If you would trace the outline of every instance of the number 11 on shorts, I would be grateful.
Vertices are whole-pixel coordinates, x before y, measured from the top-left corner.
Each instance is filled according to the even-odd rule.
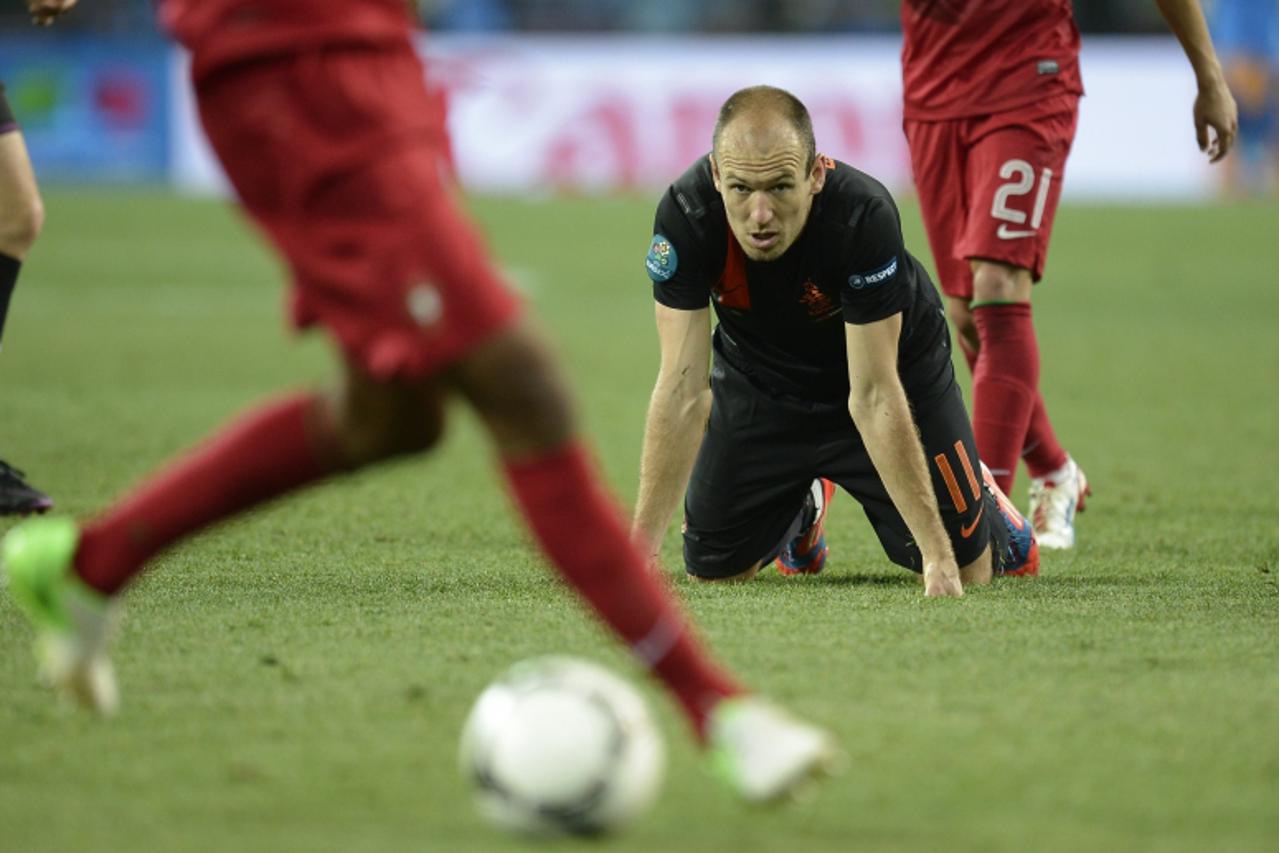
[[[961,514],[967,512],[968,503],[946,454],[941,453],[934,456],[933,460],[941,475],[956,511]],[[981,504],[981,490],[978,478],[962,441],[955,441],[954,448],[955,455],[961,466],[974,500],[977,504]]]

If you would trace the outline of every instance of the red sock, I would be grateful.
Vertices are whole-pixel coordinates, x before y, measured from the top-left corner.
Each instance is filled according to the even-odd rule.
[[[1041,394],[1036,392],[1025,445],[1022,451],[1022,456],[1032,477],[1040,477],[1057,470],[1065,464],[1068,457],[1065,450],[1059,444],[1047,415]],[[965,338],[957,336],[962,353],[971,371],[975,372],[978,355],[977,351],[968,345]]]
[[[314,398],[310,395],[298,395],[264,405],[235,421],[146,480],[131,493],[84,527],[74,563],[77,571],[88,585],[110,595],[118,591],[158,552],[203,527],[324,476],[329,470],[320,461],[308,416]]]
[[[1022,456],[1032,477],[1042,477],[1059,469],[1067,463],[1068,455],[1058,442],[1046,412],[1042,397],[1038,392],[1034,402],[1025,445],[1022,452]]]
[[[512,491],[539,544],[574,589],[677,697],[699,736],[703,736],[708,712],[718,700],[742,690],[707,658],[671,596],[631,542],[622,518],[611,498],[605,493],[583,447],[575,443],[528,461],[506,461],[504,468]]]
[[[979,455],[989,468],[1005,494],[1010,494],[1018,460],[1025,444],[1034,402],[1038,394],[1038,353],[1029,303],[978,305],[972,311],[981,343],[973,379],[973,426]]]

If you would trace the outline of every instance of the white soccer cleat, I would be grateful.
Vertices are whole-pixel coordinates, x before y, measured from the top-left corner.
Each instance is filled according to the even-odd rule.
[[[1030,500],[1029,513],[1037,540],[1041,548],[1058,549],[1071,549],[1075,543],[1074,521],[1076,512],[1085,509],[1085,499],[1092,493],[1085,474],[1072,458],[1068,457],[1065,465],[1049,475],[1031,480],[1029,495]]]
[[[838,755],[833,737],[824,730],[800,721],[758,697],[748,696],[722,700],[712,712],[708,732],[710,759],[714,770],[745,801],[755,803],[774,801],[793,793],[809,778],[834,771]]]
[[[85,708],[109,717],[119,709],[119,695],[114,670],[108,655],[108,645],[119,621],[119,607],[115,602],[77,601],[74,593],[65,596],[64,603],[71,617],[73,628],[69,631],[44,631],[37,640],[36,650],[39,679],[41,683]]]

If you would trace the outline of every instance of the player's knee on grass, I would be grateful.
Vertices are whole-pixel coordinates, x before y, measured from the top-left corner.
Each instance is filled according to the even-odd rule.
[[[737,582],[750,580],[765,566],[775,559],[782,546],[794,536],[797,524],[780,528],[769,519],[746,525],[739,525],[736,532],[721,529],[703,530],[685,521],[683,543],[685,571],[693,579],[705,582]],[[777,529],[787,531],[778,534]]]
[[[749,581],[755,577],[762,567],[762,563],[751,567],[745,571],[734,575],[710,577],[699,575],[688,571],[689,577],[698,582],[707,583],[732,583]]]
[[[750,558],[730,557],[728,561],[705,559],[698,556],[699,552],[695,545],[691,550],[687,537],[685,543],[685,570],[687,575],[694,580],[707,583],[742,582],[752,580],[769,560],[760,560],[753,563],[745,562]]]
[[[507,458],[539,453],[561,447],[575,435],[576,414],[566,380],[547,343],[524,322],[495,337],[468,356],[452,372],[451,379],[488,428],[501,454]]]
[[[998,261],[975,258],[972,262],[973,276],[973,303],[996,302],[1029,302],[1031,297],[1032,279],[1030,270]]]
[[[960,577],[963,584],[987,585],[993,580],[993,555],[992,548],[988,545],[984,551],[973,561],[960,567]]]

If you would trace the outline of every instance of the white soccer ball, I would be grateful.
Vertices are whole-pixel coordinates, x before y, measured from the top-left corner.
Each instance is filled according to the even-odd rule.
[[[645,811],[656,798],[665,770],[665,744],[643,698],[628,682],[597,664],[569,657],[541,657],[518,663],[482,692],[472,709],[464,729],[460,753],[462,773],[474,784],[477,807],[484,817],[501,828],[527,834],[598,834],[618,829]]]

